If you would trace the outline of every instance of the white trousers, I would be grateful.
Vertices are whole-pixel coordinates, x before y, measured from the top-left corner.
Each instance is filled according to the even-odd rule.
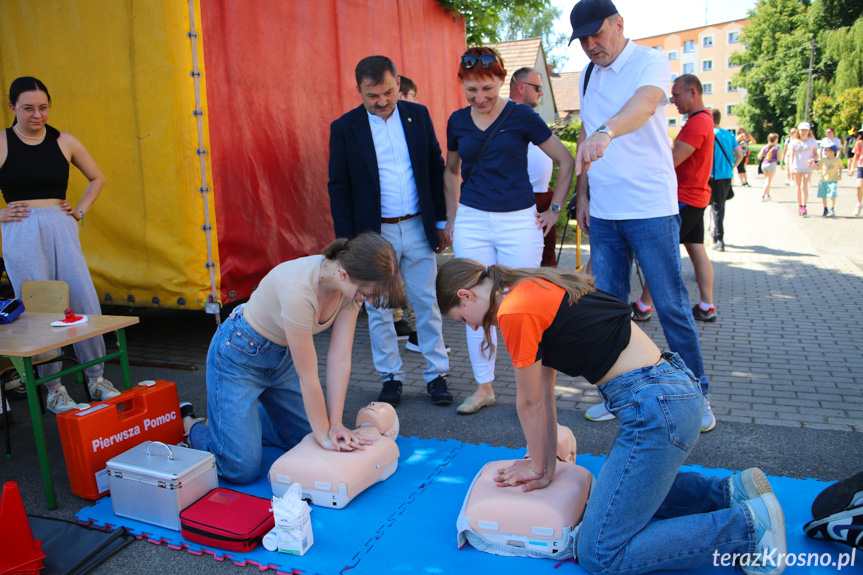
[[[531,268],[540,267],[543,248],[543,238],[542,231],[536,227],[535,206],[514,212],[489,212],[476,209],[459,204],[455,222],[453,247],[456,258],[470,258],[487,266],[499,264],[517,268],[526,267]],[[475,379],[480,385],[494,381],[496,352],[485,358],[481,350],[484,334],[482,328],[475,331],[466,325],[467,344]],[[491,341],[497,347],[497,334],[496,327],[491,327]]]

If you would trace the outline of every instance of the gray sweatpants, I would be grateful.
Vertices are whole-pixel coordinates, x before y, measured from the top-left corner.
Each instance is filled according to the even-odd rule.
[[[20,222],[5,222],[1,224],[3,256],[7,273],[17,297],[21,297],[22,282],[30,280],[64,280],[69,286],[71,308],[76,314],[101,315],[100,304],[82,251],[78,234],[78,224],[74,218],[64,214],[59,207],[30,208],[29,216]],[[105,344],[102,336],[98,336],[73,344],[76,355],[82,363],[105,355]],[[58,362],[40,366],[40,378],[60,371],[62,365]],[[99,364],[86,369],[86,375],[91,379],[97,378],[103,374],[104,364]],[[60,383],[59,379],[49,383],[47,387],[54,387]]]

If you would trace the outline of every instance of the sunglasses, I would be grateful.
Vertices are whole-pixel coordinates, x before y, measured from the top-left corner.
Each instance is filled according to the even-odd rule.
[[[483,54],[478,56],[471,54],[466,54],[461,57],[461,64],[463,68],[468,69],[474,68],[478,62],[482,67],[487,69],[493,66],[497,59],[495,55],[491,54]]]
[[[525,84],[533,87],[536,93],[538,93],[542,91],[542,85],[535,84],[528,82],[517,82],[520,84]]]

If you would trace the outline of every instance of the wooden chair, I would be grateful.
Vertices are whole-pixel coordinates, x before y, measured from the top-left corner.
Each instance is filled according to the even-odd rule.
[[[22,299],[26,311],[45,313],[62,313],[69,307],[69,292],[68,283],[61,281],[25,281],[22,285]]]

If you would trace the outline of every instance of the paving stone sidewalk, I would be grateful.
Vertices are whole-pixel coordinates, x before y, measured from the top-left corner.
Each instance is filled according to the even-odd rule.
[[[863,218],[797,218],[795,192],[784,185],[784,175],[777,175],[772,202],[760,203],[762,177],[750,175],[751,188],[735,187],[736,197],[727,204],[725,252],[708,251],[715,268],[715,299],[719,321],[706,324],[699,322],[702,351],[711,385],[713,409],[719,421],[863,432],[863,317],[859,302],[863,287],[863,270],[842,252],[855,251],[863,234]],[[211,316],[142,311],[142,327],[129,330],[132,361],[203,369],[207,346],[215,327]],[[462,325],[444,319],[445,340],[451,348],[449,385],[458,403],[475,389]],[[366,315],[360,314],[352,361],[352,385],[369,390],[379,389],[379,378],[372,363]],[[599,401],[597,390],[583,379],[558,376],[557,395],[560,408],[583,411]],[[501,340],[494,389],[499,402],[515,403],[515,376]],[[404,394],[426,394],[422,373],[426,363],[419,353],[404,350],[404,341],[401,345],[406,375]],[[694,272],[683,249],[683,272],[693,306],[698,300]],[[838,211],[850,213],[853,206],[853,180],[843,181]],[[667,346],[657,317],[641,325],[660,347]],[[575,268],[574,235],[570,229],[562,258],[562,268]],[[321,364],[329,341],[327,331],[315,339]],[[810,238],[822,241],[825,234],[832,238],[827,248],[817,250]],[[813,186],[809,203],[811,213],[821,213]],[[640,292],[639,278],[633,273],[633,300]],[[586,246],[581,255],[585,263],[590,253]],[[450,250],[440,258],[441,263],[453,255]]]
[[[863,288],[863,272],[844,255],[819,255],[785,204],[796,204],[793,191],[788,187],[774,188],[774,202],[760,203],[761,177],[751,176],[752,188],[736,188],[737,196],[727,204],[725,253],[708,250],[715,267],[715,300],[719,317],[716,323],[698,322],[703,355],[712,390],[712,401],[717,420],[846,431],[863,431],[863,316],[858,305]],[[458,401],[473,391],[474,385],[462,325],[445,319],[445,338],[452,351],[449,384]],[[600,401],[596,389],[583,379],[558,375],[557,386],[558,406],[583,411]],[[378,378],[371,363],[366,325],[362,317],[354,348],[354,382],[365,387],[377,388]],[[515,376],[501,340],[496,369],[495,391],[498,402],[515,402]],[[402,350],[407,374],[405,393],[425,393],[421,374],[425,364],[419,353]],[[694,271],[683,249],[684,275],[693,305],[698,302]],[[641,325],[660,347],[667,346],[657,317]],[[562,267],[575,268],[575,252],[570,232],[562,259]],[[640,282],[633,274],[633,298],[640,294]],[[863,217],[854,223],[863,233]],[[820,204],[812,191],[811,207]],[[585,247],[582,258],[586,261],[590,251]]]

